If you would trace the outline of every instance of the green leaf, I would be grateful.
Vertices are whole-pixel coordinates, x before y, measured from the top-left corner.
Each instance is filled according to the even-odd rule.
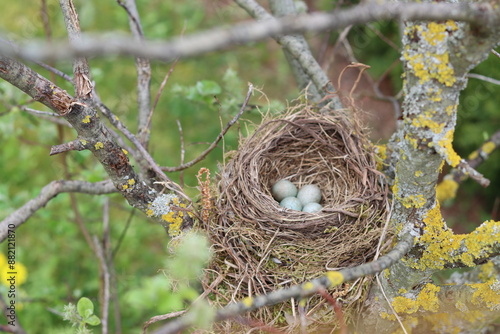
[[[80,298],[77,304],[77,309],[78,313],[83,319],[87,319],[88,318],[93,314],[94,310],[94,306],[92,302],[89,298],[85,297],[81,297],[83,298]]]
[[[196,88],[199,93],[200,94],[204,96],[211,96],[215,95],[220,94],[222,90],[220,86],[217,82],[209,80],[201,80],[203,81],[198,81],[196,85]]]
[[[85,319],[84,318],[85,323],[86,323],[92,326],[96,326],[100,324],[101,322],[99,318],[95,315],[91,315],[91,316]]]

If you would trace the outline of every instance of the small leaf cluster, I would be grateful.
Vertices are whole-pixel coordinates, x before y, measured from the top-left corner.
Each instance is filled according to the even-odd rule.
[[[77,327],[76,334],[90,334],[91,330],[87,328],[87,325],[94,326],[98,326],[101,322],[99,318],[94,313],[94,307],[93,303],[90,299],[86,297],[81,297],[76,306],[71,303],[65,306],[63,314],[63,319],[69,321],[73,327]]]

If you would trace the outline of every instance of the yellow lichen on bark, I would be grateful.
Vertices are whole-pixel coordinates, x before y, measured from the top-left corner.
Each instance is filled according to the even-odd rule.
[[[469,284],[475,291],[472,296],[471,300],[473,304],[478,305],[485,305],[489,310],[494,311],[500,311],[500,281],[495,278],[492,278],[486,282],[481,283]]]
[[[376,167],[379,171],[383,170],[384,164],[384,162],[387,158],[387,146],[385,145],[375,145],[375,153]]]
[[[181,232],[181,227],[183,220],[183,213],[182,211],[176,212],[171,211],[166,214],[161,215],[162,220],[163,220],[169,224],[168,227],[168,234],[171,236],[178,236]]]
[[[412,121],[412,125],[416,127],[421,127],[426,128],[437,134],[442,132],[444,128],[445,124],[439,123],[432,120],[432,112],[427,111],[418,115]]]
[[[458,28],[454,21],[449,20],[443,24],[432,22],[427,23],[427,29],[422,29],[422,37],[431,45],[435,46],[439,43],[444,41],[448,35],[448,31],[454,31],[458,29]]]
[[[452,86],[456,81],[454,70],[449,60],[449,53],[440,54],[427,52],[424,54],[414,54],[412,55],[404,51],[403,56],[413,70],[414,75],[419,79],[420,85],[433,79],[434,79],[448,87]]]
[[[405,34],[412,37],[415,34],[420,36],[422,42],[428,44],[433,52],[417,53],[412,50],[410,45],[407,45],[403,53],[403,57],[408,63],[414,74],[419,80],[421,84],[425,83],[433,79],[449,87],[453,85],[456,81],[455,73],[453,67],[450,62],[449,53],[441,50],[446,50],[445,46],[450,32],[454,31],[458,28],[454,21],[449,20],[444,23],[440,23],[430,22],[426,24],[415,26],[410,26],[406,29]],[[441,98],[435,94],[432,93],[435,99],[441,100]]]
[[[422,255],[419,260],[410,265],[418,270],[433,269],[444,269],[446,264],[451,263],[460,263],[471,267],[476,265],[474,261],[487,254],[500,239],[500,222],[490,221],[485,222],[474,231],[468,234],[454,234],[452,230],[446,227],[441,216],[439,204],[436,204],[434,208],[430,209],[425,216],[423,220],[425,226],[423,235],[419,237],[418,242],[423,248]]]
[[[392,304],[394,310],[398,313],[404,313],[411,314],[416,312],[420,310],[423,311],[437,312],[439,308],[439,300],[437,294],[441,288],[430,283],[427,283],[422,289],[415,298],[410,298],[402,296],[398,296],[393,299]]]
[[[448,175],[437,185],[436,190],[436,197],[439,202],[442,203],[447,200],[456,198],[455,197],[459,186],[458,182],[455,181],[452,176]]]
[[[426,202],[426,200],[424,196],[420,194],[418,195],[413,195],[407,196],[403,198],[400,198],[400,202],[407,208],[420,208],[424,206]]]
[[[327,277],[332,287],[334,287],[343,283],[344,281],[344,277],[342,273],[338,271],[328,271],[325,276]]]
[[[441,140],[437,143],[438,147],[436,147],[437,151],[443,155],[447,162],[450,166],[455,167],[460,163],[461,157],[457,154],[453,148],[452,144],[454,131],[450,129]],[[430,143],[431,146],[437,146],[433,143]]]
[[[495,143],[491,141],[488,141],[482,145],[481,150],[485,153],[489,155],[490,154],[491,154],[496,147]]]

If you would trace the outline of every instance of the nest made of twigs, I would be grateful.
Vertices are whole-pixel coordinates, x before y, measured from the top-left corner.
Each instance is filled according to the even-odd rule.
[[[329,270],[361,264],[373,258],[386,212],[387,189],[381,182],[382,176],[377,170],[370,143],[362,133],[360,126],[345,113],[319,113],[310,106],[301,105],[291,108],[283,117],[264,120],[253,135],[245,139],[226,165],[221,169],[218,187],[219,194],[216,206],[217,215],[209,225],[206,231],[213,245],[215,256],[210,272],[219,278],[215,287],[213,283],[211,289],[228,301],[251,295],[265,293],[280,287],[300,283],[318,276]],[[307,213],[281,208],[271,195],[271,186],[280,179],[290,180],[299,188],[307,184],[316,184],[321,188],[323,211],[316,213]]]

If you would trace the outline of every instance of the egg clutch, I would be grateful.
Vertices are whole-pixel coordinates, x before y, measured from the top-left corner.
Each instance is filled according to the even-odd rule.
[[[285,179],[281,179],[272,186],[271,192],[274,199],[279,202],[279,205],[284,208],[299,211],[313,213],[321,211],[323,208],[320,202],[322,198],[321,191],[319,187],[313,184],[305,185],[299,191],[293,183]]]

